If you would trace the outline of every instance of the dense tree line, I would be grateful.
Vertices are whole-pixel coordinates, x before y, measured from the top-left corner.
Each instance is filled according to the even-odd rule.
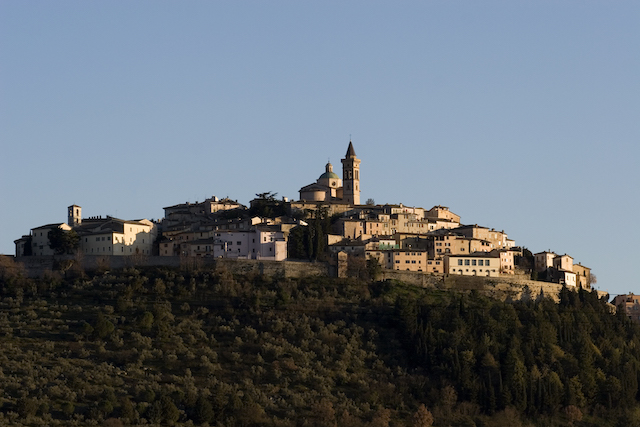
[[[4,258],[0,264],[0,425],[112,425],[311,426],[404,426],[633,425],[638,419],[638,362],[640,354],[639,330],[623,316],[611,314],[594,293],[564,291],[559,305],[547,299],[506,303],[475,295],[421,289],[397,283],[349,279],[264,277],[257,274],[237,275],[224,269],[129,268],[116,272],[87,273],[69,268],[65,277],[54,271],[39,279],[26,279],[19,267]]]
[[[476,404],[483,413],[490,414],[512,407],[520,413],[533,419],[551,420],[561,415],[597,420],[596,425],[601,425],[602,419],[615,420],[621,425],[639,425],[638,409],[640,370],[640,335],[637,325],[631,323],[623,312],[614,315],[605,301],[598,299],[597,293],[584,291],[572,292],[563,287],[559,304],[545,298],[535,301],[528,299],[508,304],[477,295],[451,295],[444,300],[434,300],[430,294],[419,299],[402,297],[396,301],[397,314],[402,321],[405,345],[433,381],[452,386],[459,399]]]

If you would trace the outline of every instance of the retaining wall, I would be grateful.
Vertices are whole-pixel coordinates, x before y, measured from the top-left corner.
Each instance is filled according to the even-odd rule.
[[[31,256],[14,259],[23,264],[29,277],[39,277],[48,271],[60,270],[71,263],[77,263],[85,270],[102,270],[119,269],[138,266],[145,267],[164,266],[178,268],[194,269],[204,267],[215,268],[222,265],[229,270],[240,274],[251,273],[257,273],[269,276],[299,277],[318,276],[330,276],[332,272],[328,264],[319,262],[283,261],[231,259],[181,257],[111,256],[84,256],[80,257],[68,256]]]
[[[71,262],[77,262],[86,270],[105,270],[139,266],[143,267],[162,266],[191,269],[206,267],[213,268],[222,267],[239,274],[254,273],[270,276],[279,276],[295,278],[314,276],[337,277],[336,267],[322,262],[249,260],[245,259],[225,259],[182,257],[110,256],[89,256],[75,257],[71,256],[43,257],[31,256],[27,257],[13,258],[18,262],[22,263],[30,277],[39,277],[48,271],[58,270]],[[389,270],[383,269],[380,280],[395,280],[420,287],[446,290],[470,291],[475,290],[501,300],[516,300],[522,298],[524,292],[529,292],[534,299],[543,294],[557,301],[562,286],[557,284],[530,280],[520,276],[496,277],[478,277]],[[600,297],[608,295],[607,291],[597,291]]]
[[[470,291],[475,290],[497,299],[506,300],[517,300],[523,298],[523,293],[528,292],[531,298],[537,299],[541,294],[558,302],[562,285],[554,283],[536,281],[517,276],[489,277],[481,277],[454,275],[387,270],[383,270],[381,280],[397,280],[405,283],[427,288],[456,290],[461,291]],[[600,298],[608,296],[608,292],[597,290]]]

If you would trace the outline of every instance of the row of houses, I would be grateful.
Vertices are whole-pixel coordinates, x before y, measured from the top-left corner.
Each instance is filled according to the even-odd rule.
[[[109,216],[82,218],[82,208],[77,205],[70,205],[68,209],[68,223],[53,223],[33,228],[29,235],[24,235],[15,241],[17,257],[32,255],[37,256],[53,256],[57,249],[52,247],[49,237],[50,232],[57,229],[67,232],[72,231],[78,236],[77,250],[80,254],[93,255],[127,256],[134,255],[152,255],[154,246],[158,233],[158,224],[147,219],[133,220],[123,220]]]
[[[246,207],[228,198],[220,200],[214,196],[202,202],[177,204],[164,208],[165,216],[161,221],[139,220],[121,220],[110,216],[82,218],[80,205],[73,205],[68,207],[68,223],[49,224],[32,229],[30,234],[15,241],[17,256],[28,255],[45,256],[54,254],[54,249],[50,247],[49,232],[56,228],[66,231],[74,231],[78,236],[78,251],[83,254],[124,256],[138,254],[147,255],[255,259],[282,261],[288,258],[288,235],[293,228],[306,226],[306,222],[285,217],[267,218],[250,215]],[[377,260],[383,268],[416,272],[496,277],[502,275],[513,275],[516,270],[516,260],[523,252],[505,232],[477,225],[460,225],[460,216],[443,206],[435,206],[429,210],[399,205],[354,206],[343,211],[333,225],[333,234],[326,237],[329,256],[336,260],[338,253],[343,252],[350,256]],[[535,254],[534,265],[540,279],[589,289],[591,284],[590,269],[574,262],[572,257],[547,251]],[[290,211],[294,204],[286,202]]]
[[[569,287],[581,287],[584,289],[591,289],[592,280],[591,269],[580,264],[574,264],[574,258],[566,254],[560,256],[551,251],[545,251],[534,254],[534,268],[540,279],[551,282],[565,284]]]
[[[418,272],[491,277],[516,274],[516,258],[524,255],[504,231],[477,225],[463,225],[460,216],[450,211],[448,207],[438,205],[428,209],[397,204],[376,205],[372,202],[360,204],[360,162],[350,140],[342,165],[342,177],[334,172],[331,163],[327,163],[324,171],[315,182],[301,188],[299,201],[277,200],[268,192],[251,201],[250,209],[229,198],[218,199],[214,196],[202,202],[176,204],[164,208],[164,218],[157,222],[145,219],[129,221],[106,216],[83,219],[80,206],[74,205],[68,207],[68,223],[50,224],[32,229],[30,234],[16,240],[16,255],[53,255],[49,234],[53,230],[73,231],[78,237],[77,250],[82,254],[123,256],[138,254],[146,255],[257,259],[281,261],[288,258],[288,237],[294,228],[307,226],[303,219],[322,209],[334,218],[331,234],[326,237],[329,258],[337,260],[339,254],[377,260],[383,268]],[[535,255],[535,273],[543,280],[588,288],[591,282],[589,269],[573,262],[572,257],[547,251]]]
[[[334,255],[343,252],[350,256],[377,260],[382,267],[387,269],[429,273],[454,274],[473,276],[486,276],[495,277],[505,274],[515,274],[514,256],[521,255],[521,250],[517,248],[501,249],[494,249],[482,251],[469,250],[459,247],[448,248],[447,252],[435,252],[433,238],[438,236],[425,235],[421,240],[423,244],[415,244],[413,239],[402,239],[401,234],[394,237],[375,236],[365,240],[361,239],[344,239],[329,246],[329,251]]]

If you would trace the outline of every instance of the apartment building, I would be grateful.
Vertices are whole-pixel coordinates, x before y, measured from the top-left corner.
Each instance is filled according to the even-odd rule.
[[[449,274],[457,274],[467,276],[481,276],[498,277],[500,274],[500,258],[494,253],[477,252],[466,255],[448,255],[444,257],[444,264],[445,271]]]

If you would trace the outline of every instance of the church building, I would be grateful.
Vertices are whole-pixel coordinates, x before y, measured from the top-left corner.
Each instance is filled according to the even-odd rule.
[[[303,187],[299,191],[301,201],[312,202],[329,202],[344,203],[352,205],[360,205],[360,182],[359,171],[360,159],[357,158],[351,141],[350,141],[345,158],[341,160],[343,168],[342,179],[333,171],[333,167],[331,163],[326,163],[325,172],[318,178],[316,182]]]

